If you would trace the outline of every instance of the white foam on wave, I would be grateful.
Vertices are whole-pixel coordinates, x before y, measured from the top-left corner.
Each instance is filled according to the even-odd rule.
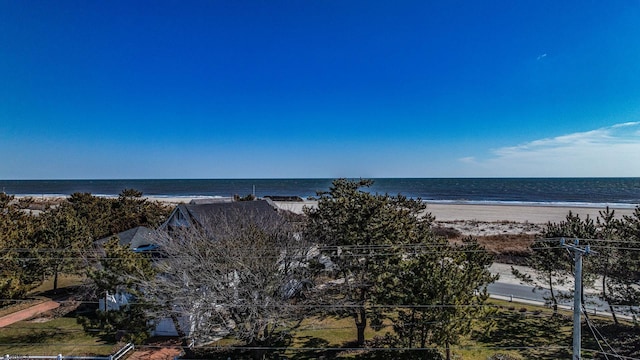
[[[553,202],[555,201],[545,202],[517,201],[506,201],[484,200],[422,200],[427,203],[440,204],[465,205],[476,205],[517,206],[562,207],[600,208],[604,209],[607,207],[614,209],[633,209],[640,206],[640,204],[620,203],[602,203],[580,202]]]

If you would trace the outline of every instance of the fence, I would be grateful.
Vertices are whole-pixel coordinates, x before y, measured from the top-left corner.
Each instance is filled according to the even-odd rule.
[[[36,356],[14,355],[6,355],[0,359],[2,360],[24,360],[31,359],[54,360],[119,360],[123,358],[128,352],[134,349],[134,345],[132,343],[128,343],[122,348],[114,354],[105,357],[87,356],[64,356],[60,354],[55,356]]]

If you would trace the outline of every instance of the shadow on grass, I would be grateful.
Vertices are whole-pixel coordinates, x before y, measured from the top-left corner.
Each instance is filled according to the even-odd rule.
[[[611,358],[611,354],[616,354],[630,358],[640,358],[640,327],[629,324],[621,324],[617,325],[609,321],[598,320],[591,320],[599,342],[607,356],[601,353],[593,353],[593,359],[602,359]],[[582,348],[587,349],[600,350],[599,346],[591,330],[586,324],[583,324],[582,333]]]
[[[295,360],[320,359],[351,359],[355,358],[359,359],[376,360],[414,359],[418,360],[438,360],[442,359],[441,353],[434,349],[425,349],[399,350],[391,348],[387,349],[379,344],[372,343],[368,343],[367,347],[360,349],[355,341],[346,342],[337,348],[329,349],[329,342],[324,339],[309,336],[302,338],[305,341],[300,344],[305,350],[301,350],[289,349],[285,358]]]
[[[329,343],[327,340],[315,337],[310,336],[306,336],[298,339],[301,343],[301,347],[305,350],[290,350],[288,358],[297,360],[325,358],[326,359],[336,359],[337,351],[329,351],[325,349],[329,347]]]
[[[519,351],[524,358],[548,359],[570,358],[572,341],[571,326],[571,319],[562,315],[556,316],[544,316],[528,315],[511,311],[499,311],[496,315],[495,330],[475,336],[476,340],[488,347],[503,348],[508,348]]]
[[[60,342],[66,340],[66,335],[62,329],[50,328],[37,330],[30,329],[27,331],[20,331],[16,334],[1,336],[0,341],[5,344],[40,344]]]
[[[571,358],[572,352],[572,319],[568,316],[538,316],[507,311],[503,310],[497,313],[497,318],[494,331],[476,336],[477,341],[489,347],[508,347],[518,351],[525,358],[548,359]],[[582,351],[588,358],[603,359],[610,358],[612,353],[631,358],[640,358],[640,327],[629,324],[624,324],[615,325],[610,319],[595,319],[591,320],[597,332],[600,344],[607,355],[597,352],[601,350],[590,328],[583,319],[581,331],[582,335]],[[605,344],[609,343],[611,349]],[[604,336],[605,342],[600,336]]]

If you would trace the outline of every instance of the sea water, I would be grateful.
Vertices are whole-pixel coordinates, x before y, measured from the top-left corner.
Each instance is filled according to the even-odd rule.
[[[565,205],[603,207],[608,206],[632,208],[640,204],[640,178],[379,178],[374,180],[373,186],[365,190],[375,193],[401,194],[411,198],[420,198],[428,202],[445,203],[545,205]],[[142,191],[144,195],[158,197],[223,197],[253,194],[259,197],[270,196],[298,196],[305,198],[316,196],[320,192],[328,191],[333,179],[135,179],[133,180],[0,180],[0,189],[7,194],[23,196],[36,196],[69,195],[76,192],[89,193],[99,196],[118,195],[123,189],[134,189]]]

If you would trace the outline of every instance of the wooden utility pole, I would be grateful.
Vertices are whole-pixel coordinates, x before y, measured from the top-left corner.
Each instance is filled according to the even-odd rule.
[[[561,240],[561,246],[562,246],[573,252],[575,264],[574,283],[574,295],[573,318],[573,360],[581,360],[581,315],[582,283],[582,257],[591,253],[589,245],[584,248],[578,247],[580,241],[576,238],[573,245],[566,245],[564,237]]]

